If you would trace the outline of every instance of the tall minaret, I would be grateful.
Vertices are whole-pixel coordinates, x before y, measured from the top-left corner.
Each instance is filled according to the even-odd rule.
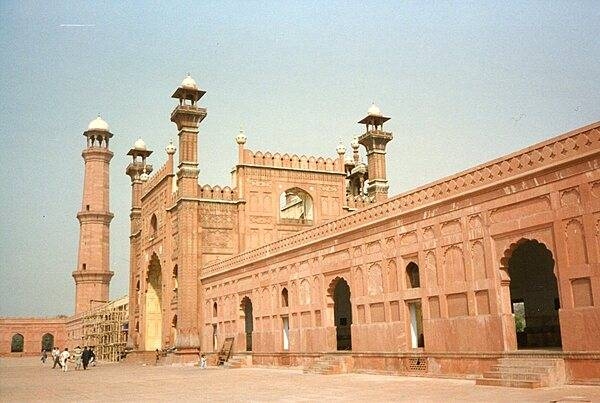
[[[367,195],[375,202],[379,202],[387,200],[389,187],[386,174],[386,145],[393,137],[391,132],[385,132],[382,127],[384,122],[388,121],[391,118],[383,116],[379,108],[374,103],[368,110],[367,116],[357,123],[366,125],[366,132],[359,137],[358,142],[366,148],[368,164],[368,180]]]
[[[87,146],[82,153],[85,164],[85,170],[82,207],[77,216],[80,223],[80,236],[77,269],[72,273],[76,286],[76,299],[75,314],[81,313],[93,307],[94,303],[108,302],[109,296],[109,283],[114,273],[109,268],[109,228],[113,215],[109,210],[109,164],[114,154],[109,150],[109,139],[114,135],[109,132],[109,125],[99,116],[89,124],[87,131],[82,134],[87,138]]]
[[[197,349],[200,345],[200,326],[203,309],[198,305],[199,295],[198,284],[200,247],[199,243],[197,195],[198,189],[198,125],[206,116],[206,109],[201,107],[196,103],[206,92],[199,89],[195,81],[188,75],[174,92],[172,98],[178,99],[179,103],[171,114],[171,121],[177,125],[179,141],[179,161],[177,175],[178,197],[177,204],[179,246],[178,259],[178,288],[177,335],[175,344],[179,354],[197,354]]]

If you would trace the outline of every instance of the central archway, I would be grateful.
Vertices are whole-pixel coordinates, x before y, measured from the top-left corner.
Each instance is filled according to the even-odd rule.
[[[352,350],[351,335],[352,313],[350,298],[350,288],[345,279],[339,278],[336,282],[333,291],[334,313],[334,321],[336,329],[337,350]]]
[[[145,350],[150,351],[158,349],[162,349],[162,272],[160,263],[157,255],[153,254],[150,261],[148,269],[146,297],[145,300],[146,325],[145,332]]]
[[[555,263],[551,252],[544,244],[535,240],[521,239],[507,251],[505,260],[510,278],[510,290],[511,302],[517,333],[517,348],[534,348],[561,347],[561,339],[558,310],[560,306],[557,279],[554,273],[554,267]]]

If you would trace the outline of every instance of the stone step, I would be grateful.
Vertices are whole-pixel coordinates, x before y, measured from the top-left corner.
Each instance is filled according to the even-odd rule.
[[[529,380],[516,380],[506,379],[484,378],[477,378],[476,381],[476,385],[485,386],[498,386],[503,387],[526,388],[530,388],[530,389],[542,387],[541,381]]]
[[[497,372],[523,373],[529,373],[548,374],[554,370],[554,367],[542,366],[533,366],[515,365],[511,365],[504,364],[500,365],[495,365],[491,367],[491,370]]]
[[[561,364],[563,360],[559,359],[535,358],[502,358],[498,359],[498,364],[505,364],[527,366],[549,366],[554,367]]]
[[[549,380],[549,375],[545,374],[531,373],[515,373],[495,372],[491,371],[483,373],[483,378],[490,379],[500,379],[517,380],[536,381],[540,381],[543,386],[548,386]]]

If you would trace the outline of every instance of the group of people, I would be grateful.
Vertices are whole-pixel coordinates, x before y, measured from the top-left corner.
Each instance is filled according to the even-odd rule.
[[[58,366],[63,372],[67,372],[69,362],[75,362],[75,370],[85,369],[86,370],[88,366],[95,365],[95,354],[92,347],[84,346],[83,351],[79,345],[73,350],[73,354],[70,353],[68,348],[66,348],[62,351],[57,347],[53,347],[51,354],[53,362],[53,369]],[[47,351],[43,349],[41,360],[44,364],[48,356]]]

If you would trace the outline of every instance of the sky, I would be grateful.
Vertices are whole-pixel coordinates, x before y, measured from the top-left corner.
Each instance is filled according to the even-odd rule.
[[[600,3],[596,1],[429,2],[425,1],[293,1],[62,2],[0,0],[0,216],[0,316],[44,316],[74,313],[75,286],[71,274],[77,264],[79,225],[76,216],[82,201],[84,132],[89,122],[100,113],[114,132],[110,147],[115,154],[110,166],[111,228],[111,299],[125,295],[128,291],[130,180],[124,173],[130,158],[125,155],[140,136],[154,152],[149,161],[157,168],[166,161],[165,145],[178,134],[169,118],[176,101],[169,97],[189,72],[206,94],[200,102],[209,111],[199,130],[200,184],[230,185],[230,171],[237,161],[236,135],[242,126],[248,138],[247,149],[333,157],[340,138],[346,145],[364,129],[357,123],[374,101],[391,120],[383,127],[395,136],[387,146],[388,177],[392,196],[563,133],[600,120]]]

